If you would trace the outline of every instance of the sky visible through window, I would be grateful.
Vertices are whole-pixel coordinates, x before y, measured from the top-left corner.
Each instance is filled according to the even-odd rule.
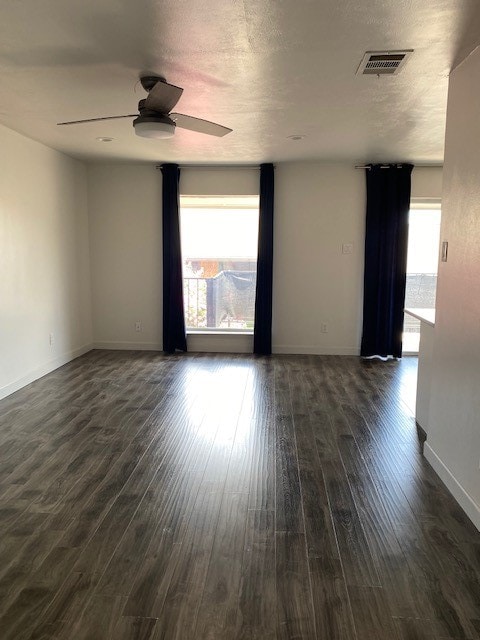
[[[425,209],[416,209],[412,208],[409,217],[409,235],[407,269],[407,273],[437,273],[438,266],[441,214],[441,210]]]
[[[197,259],[202,258],[207,259],[232,259],[247,258],[256,259],[257,255],[258,235],[258,209],[246,209],[182,208],[181,219],[182,252],[184,258]]]

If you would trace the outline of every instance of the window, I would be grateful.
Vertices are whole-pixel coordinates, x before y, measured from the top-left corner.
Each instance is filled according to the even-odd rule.
[[[253,332],[258,238],[259,196],[180,196],[180,215],[184,302],[186,326],[187,330],[210,332]]]
[[[405,308],[428,309],[435,308],[438,265],[438,255],[440,238],[441,206],[439,202],[428,202],[412,201],[409,216],[409,228]],[[407,353],[418,353],[420,337],[420,321],[406,314],[404,318],[403,351]]]

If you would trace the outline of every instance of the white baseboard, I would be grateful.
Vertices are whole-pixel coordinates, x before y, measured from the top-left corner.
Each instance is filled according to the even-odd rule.
[[[274,354],[301,355],[333,355],[356,356],[360,355],[360,347],[322,347],[317,345],[313,346],[283,345],[273,345],[272,350]]]
[[[210,335],[191,334],[187,336],[188,352],[233,353],[252,353],[253,349],[252,336]],[[93,345],[95,349],[117,350],[135,350],[162,351],[164,347],[160,343],[114,342],[97,342]]]
[[[191,333],[187,337],[188,350],[192,352],[231,353],[253,353],[253,335],[243,334],[213,334]],[[284,345],[273,345],[272,350],[273,354],[298,355],[329,355],[360,356],[360,347],[331,347]],[[145,350],[162,351],[163,347],[160,343],[140,342],[121,342],[99,341],[92,346],[96,349],[119,350]]]
[[[425,457],[463,510],[475,526],[480,532],[480,507],[460,484],[447,467],[427,442],[424,447],[424,453]]]
[[[99,342],[95,342],[92,348],[96,349],[115,350],[125,350],[156,351],[162,351],[163,349],[162,344],[158,343],[150,342],[122,342],[104,341]]]
[[[92,344],[87,344],[64,354],[45,363],[40,366],[26,375],[0,388],[0,400],[33,382],[82,355],[90,351],[94,348]]]

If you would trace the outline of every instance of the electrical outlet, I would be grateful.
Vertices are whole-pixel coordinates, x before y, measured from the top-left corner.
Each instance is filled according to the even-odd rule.
[[[136,321],[135,324],[135,331],[137,332],[141,332],[142,330],[142,325],[141,321]]]
[[[54,344],[54,335],[52,331],[49,335],[49,342],[50,346],[53,346]]]
[[[322,334],[323,333],[327,333],[328,331],[328,327],[327,323],[322,323],[320,329]]]
[[[344,243],[342,246],[342,253],[345,254],[352,254],[353,252],[353,243]]]

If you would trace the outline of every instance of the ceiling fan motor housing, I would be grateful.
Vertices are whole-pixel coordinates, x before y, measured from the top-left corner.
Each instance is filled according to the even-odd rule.
[[[166,81],[164,77],[160,76],[142,76],[140,79],[141,84],[145,91],[149,92],[158,82],[161,82],[166,83]]]

